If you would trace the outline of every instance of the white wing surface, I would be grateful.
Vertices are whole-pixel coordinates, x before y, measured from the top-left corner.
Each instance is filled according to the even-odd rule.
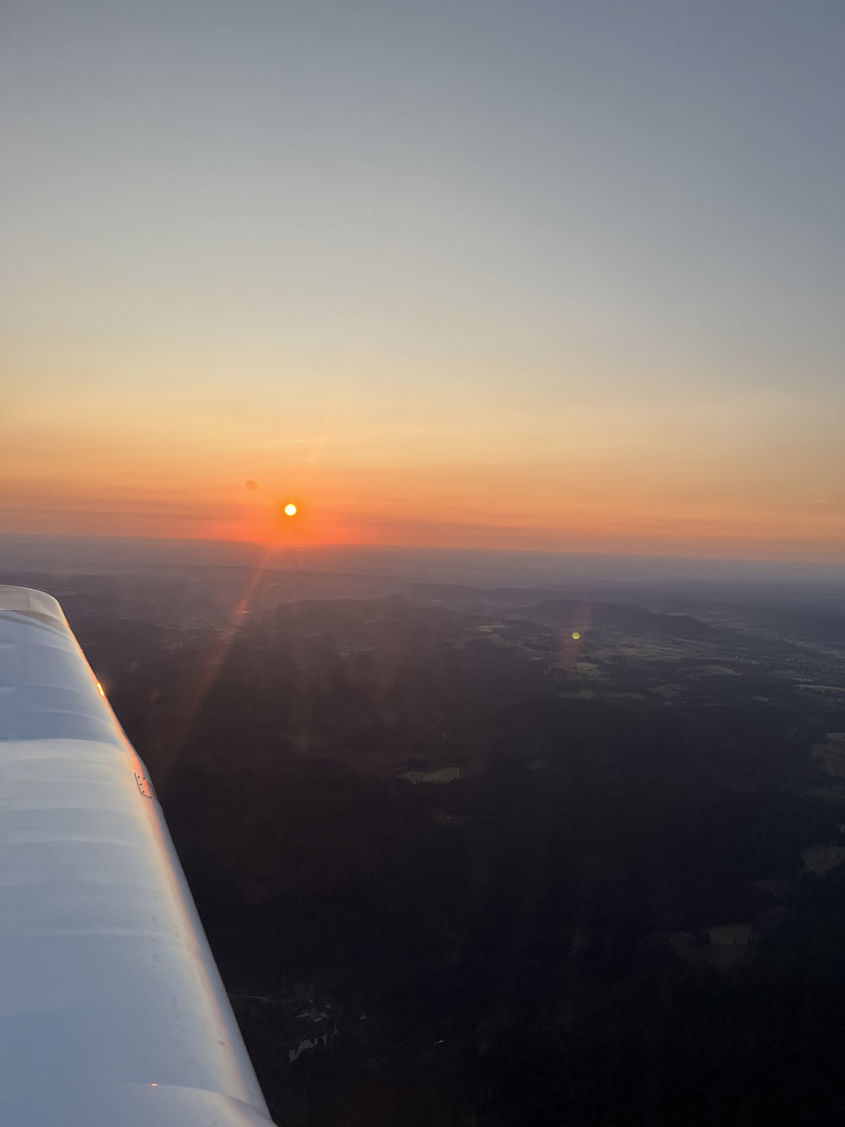
[[[121,730],[55,599],[36,590],[0,586],[0,1125],[24,1127],[269,1127],[270,1119],[146,770]]]

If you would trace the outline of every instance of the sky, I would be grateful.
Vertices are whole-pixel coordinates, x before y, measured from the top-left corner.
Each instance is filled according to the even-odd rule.
[[[845,8],[840,0],[220,0],[1,0],[0,5],[0,215],[0,532],[235,539],[298,544],[354,543],[845,561]]]

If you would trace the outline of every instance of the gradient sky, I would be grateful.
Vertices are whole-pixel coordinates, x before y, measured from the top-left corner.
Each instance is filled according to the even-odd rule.
[[[0,7],[0,119],[3,162],[0,279],[0,531],[243,538],[845,560],[845,5],[839,0],[380,0],[59,0],[4,0]],[[292,522],[278,517],[278,504],[293,499],[301,508]]]

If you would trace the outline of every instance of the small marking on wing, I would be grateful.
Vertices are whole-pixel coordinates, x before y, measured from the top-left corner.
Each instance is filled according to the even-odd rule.
[[[140,793],[147,798],[152,798],[152,792],[149,784],[144,775],[136,771],[134,773],[134,777]]]

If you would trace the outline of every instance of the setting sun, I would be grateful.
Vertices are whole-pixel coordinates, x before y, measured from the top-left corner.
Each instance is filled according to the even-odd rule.
[[[296,515],[297,511],[297,507],[294,503],[289,503],[284,506],[283,512],[286,516],[291,517]]]

